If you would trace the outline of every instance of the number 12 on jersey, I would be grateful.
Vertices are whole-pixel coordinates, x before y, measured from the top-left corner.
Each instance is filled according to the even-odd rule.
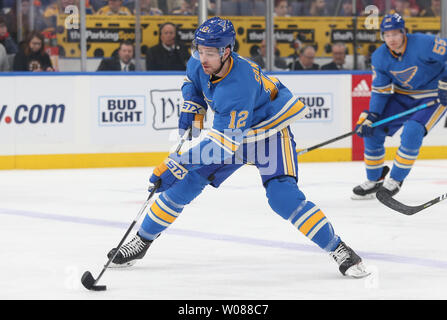
[[[246,120],[249,114],[248,111],[242,110],[244,111],[238,111],[240,112],[233,110],[230,114],[231,118],[229,128],[232,129],[237,129],[245,126],[246,124]]]

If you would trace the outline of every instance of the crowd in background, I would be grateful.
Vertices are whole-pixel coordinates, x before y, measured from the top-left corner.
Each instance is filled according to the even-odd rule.
[[[21,17],[22,28],[18,28],[16,0],[0,0],[0,71],[55,71],[48,54],[45,50],[45,32],[56,29],[58,14],[71,13],[65,10],[69,6],[79,6],[79,0],[22,0]],[[386,0],[356,0],[356,13],[352,0],[274,0],[274,15],[278,17],[303,16],[344,16],[363,15],[368,6],[373,5],[377,7],[381,16],[386,13]],[[177,29],[173,23],[167,23],[160,27],[160,43],[146,51],[146,70],[185,70],[189,54],[188,49],[175,41]],[[294,44],[295,52],[288,57],[281,57],[277,49],[275,51],[274,70],[338,70],[343,69],[347,49],[343,43],[333,44],[331,49],[333,60],[329,63],[321,66],[315,63],[315,48],[309,45],[303,46],[299,41]],[[198,15],[198,0],[140,0],[140,15]],[[222,0],[220,8],[216,8],[216,0],[208,0],[208,15],[214,15],[218,10],[222,16],[233,16],[244,15],[249,16],[266,15],[265,0]],[[391,0],[391,13],[396,12],[405,17],[439,17],[441,13],[441,0]],[[135,0],[87,0],[86,13],[98,15],[135,15]],[[101,61],[98,70],[131,71],[136,70],[132,60],[134,53],[134,45],[127,41],[120,44],[114,55]],[[264,68],[265,64],[265,40],[259,46],[259,50],[250,58]],[[34,1],[33,22],[30,27],[30,1]]]

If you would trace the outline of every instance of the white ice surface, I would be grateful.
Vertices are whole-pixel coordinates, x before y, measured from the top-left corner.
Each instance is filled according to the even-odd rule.
[[[88,269],[96,277],[107,260],[106,253],[117,244],[140,209],[147,196],[145,189],[152,168],[60,170],[34,170],[0,171],[0,299],[283,299],[447,299],[447,200],[409,217],[395,212],[376,201],[350,201],[351,188],[365,180],[363,163],[349,163],[302,163],[299,168],[301,190],[322,209],[344,241],[361,255],[373,274],[369,278],[356,280],[343,277],[330,257],[270,209],[256,169],[247,166],[239,170],[218,189],[209,187],[189,206],[163,235],[155,241],[145,258],[128,270],[107,270],[100,282],[109,286],[106,292],[91,292],[82,287],[79,277]],[[447,161],[417,161],[397,199],[411,205],[421,204],[447,192]]]

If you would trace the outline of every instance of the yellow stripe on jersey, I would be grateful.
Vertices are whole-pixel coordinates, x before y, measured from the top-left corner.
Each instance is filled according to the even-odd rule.
[[[208,136],[216,143],[221,146],[234,152],[238,149],[239,145],[239,143],[235,142],[219,132],[214,130],[208,132]]]
[[[381,88],[376,87],[372,87],[372,92],[384,94],[391,94],[392,92],[392,88],[390,85],[389,87]]]
[[[440,105],[432,116],[429,120],[425,126],[427,131],[428,133],[432,128],[443,115],[444,111],[446,110],[446,106],[444,106]]]
[[[394,89],[394,93],[397,93],[407,95],[420,94],[433,93],[437,93],[437,90],[406,90],[395,86]]]
[[[257,134],[261,131],[265,131],[271,129],[284,122],[289,123],[288,119],[293,117],[295,115],[299,114],[303,109],[307,108],[304,104],[304,103],[299,100],[297,100],[297,102],[291,106],[291,107],[275,120],[269,123],[262,127],[256,127],[256,129],[248,131],[248,136]]]
[[[265,90],[270,93],[270,100],[273,101],[276,97],[278,93],[277,83],[280,81],[275,81],[274,82],[272,78],[268,76],[263,76],[265,75],[261,74],[261,79]]]
[[[292,150],[293,150],[290,144],[291,142],[290,136],[289,133],[288,128],[284,128],[281,132],[281,136],[282,152],[285,165],[284,167],[285,171],[285,174],[291,176],[295,176],[294,156]]]

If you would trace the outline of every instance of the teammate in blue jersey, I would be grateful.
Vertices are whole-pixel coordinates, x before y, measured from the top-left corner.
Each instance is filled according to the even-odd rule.
[[[179,121],[179,128],[182,133],[194,126],[195,136],[200,132],[204,114],[211,109],[214,113],[212,129],[193,147],[179,155],[173,153],[155,169],[150,179],[152,191],[157,185],[158,198],[151,206],[135,237],[120,249],[113,261],[114,266],[132,265],[136,260],[142,258],[151,244],[165,229],[171,225],[187,205],[200,194],[207,185],[218,186],[245,163],[254,164],[259,171],[269,204],[274,211],[334,258],[342,274],[353,277],[362,277],[369,275],[360,257],[336,235],[330,222],[317,205],[307,199],[297,186],[298,175],[296,145],[289,125],[307,114],[308,108],[277,79],[264,74],[259,66],[233,52],[235,37],[234,27],[230,21],[215,17],[202,24],[195,32],[192,56],[187,65],[186,78],[182,87],[184,101]],[[116,249],[109,252],[109,258],[115,253]]]
[[[442,117],[446,111],[447,99],[447,71],[445,65],[447,58],[447,42],[443,39],[434,36],[421,34],[407,34],[405,28],[405,22],[399,14],[384,16],[380,28],[381,34],[385,43],[372,54],[372,67],[373,75],[372,90],[369,110],[362,113],[356,126],[357,134],[364,138],[364,160],[366,165],[367,181],[353,189],[353,199],[373,199],[380,188],[394,196],[400,189],[404,180],[408,175],[417,157],[424,138]],[[384,165],[385,151],[384,144],[386,136],[392,136],[402,127],[401,141],[393,165],[389,178],[385,178],[390,169]],[[432,106],[418,111],[383,125],[372,128],[374,122],[437,99],[440,99]]]

